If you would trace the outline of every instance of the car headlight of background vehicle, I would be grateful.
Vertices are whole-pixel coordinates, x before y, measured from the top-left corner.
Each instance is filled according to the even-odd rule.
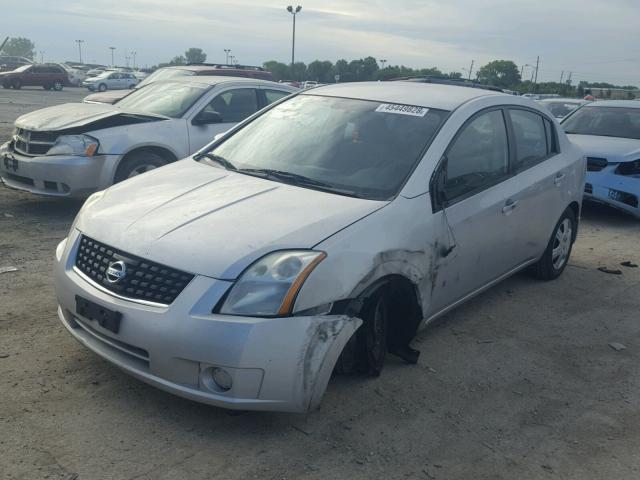
[[[87,135],[62,135],[56,140],[55,144],[51,147],[47,153],[47,155],[67,155],[86,156],[90,157],[96,154],[99,147],[99,143],[97,139]]]
[[[266,255],[246,269],[232,287],[219,311],[221,314],[263,316],[284,316],[291,313],[297,295],[305,280],[317,265],[326,257],[326,253],[322,252],[306,250],[295,250],[293,251],[279,251]]]

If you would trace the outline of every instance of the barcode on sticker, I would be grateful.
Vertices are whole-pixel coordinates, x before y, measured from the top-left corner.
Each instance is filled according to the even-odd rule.
[[[375,111],[380,112],[400,114],[413,116],[420,117],[424,117],[427,113],[429,109],[424,107],[414,106],[409,105],[391,104],[380,104]]]

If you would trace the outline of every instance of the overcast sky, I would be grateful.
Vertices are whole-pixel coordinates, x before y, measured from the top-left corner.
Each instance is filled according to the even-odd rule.
[[[572,79],[640,85],[640,46],[638,28],[640,0],[455,0],[441,1],[419,0],[299,0],[303,8],[297,18],[296,59],[307,62],[317,59],[335,60],[360,58],[368,55],[413,67],[437,66],[444,71],[468,69],[472,60],[481,65],[493,59],[511,59],[519,65],[534,64],[540,54],[539,81],[559,80],[562,71],[572,71]],[[291,52],[291,15],[284,10],[288,3],[268,0],[0,0],[3,21],[0,35],[24,36],[34,40],[38,51],[44,51],[45,61],[78,60],[76,39],[83,39],[83,59],[87,62],[110,64],[109,46],[116,46],[116,63],[124,65],[125,51],[136,51],[138,64],[150,65],[167,60],[193,46],[203,48],[210,62],[225,61],[224,48],[230,48],[241,64],[260,64],[269,58],[289,63]],[[525,78],[529,77],[532,68],[525,67]]]

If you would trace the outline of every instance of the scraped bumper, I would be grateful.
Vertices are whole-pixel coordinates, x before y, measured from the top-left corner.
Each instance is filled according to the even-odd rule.
[[[61,244],[56,253],[55,282],[59,305],[58,312],[61,321],[70,333],[86,347],[135,377],[168,392],[196,401],[225,408],[249,410],[307,411],[319,405],[336,362],[345,344],[361,324],[359,319],[340,315],[306,316],[268,319],[211,314],[211,309],[231,285],[231,283],[197,275],[172,304],[166,307],[148,306],[115,297],[90,283],[72,267],[77,242],[70,238],[71,245]],[[76,313],[75,295],[122,314],[120,328],[117,334]],[[213,368],[223,368],[232,379],[232,387],[224,392],[212,379]]]

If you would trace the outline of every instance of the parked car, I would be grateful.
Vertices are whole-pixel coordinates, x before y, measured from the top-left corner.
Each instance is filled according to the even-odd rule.
[[[303,81],[302,88],[305,89],[312,88],[318,86],[318,82],[316,81],[305,81],[304,83]]]
[[[88,78],[96,77],[96,76],[100,75],[108,69],[108,67],[101,66],[97,66],[87,71],[86,76]]]
[[[33,64],[33,61],[25,57],[19,56],[0,55],[0,72],[5,71],[11,71],[17,68],[25,65],[29,65]]]
[[[19,89],[25,86],[41,86],[45,89],[58,91],[62,90],[64,86],[70,86],[69,78],[65,69],[58,65],[54,64],[35,64],[31,65],[24,65],[12,71],[6,72],[0,72],[0,82],[5,89],[12,88]]]
[[[586,100],[570,98],[548,98],[537,101],[542,105],[549,110],[556,119],[561,120],[574,110],[588,102]]]
[[[64,64],[57,64],[61,67],[66,71],[68,75],[69,81],[73,86],[81,86],[83,81],[86,79],[86,73],[83,69],[74,68],[68,65],[63,63]]]
[[[0,148],[0,175],[7,186],[40,194],[55,196],[84,196],[130,177],[185,157],[211,141],[215,135],[225,131],[268,104],[290,94],[294,89],[271,82],[227,77],[187,77],[164,82],[158,82],[133,92],[117,105],[88,104],[76,103],[54,106],[23,115],[16,120],[14,137]]]
[[[79,342],[135,377],[177,395],[213,405],[235,409],[305,411],[319,404],[337,360],[340,370],[379,375],[387,350],[414,364],[418,354],[408,346],[417,329],[517,271],[529,266],[544,281],[558,277],[566,267],[578,226],[585,170],[584,154],[569,142],[548,111],[526,99],[474,88],[405,82],[373,82],[330,85],[299,93],[261,111],[191,157],[93,194],[81,209],[68,236],[56,249],[55,278],[60,321]]]
[[[91,91],[97,90],[101,92],[108,90],[127,90],[135,87],[140,82],[133,74],[119,71],[106,71],[101,74],[91,78],[87,78],[81,83]]]
[[[160,68],[148,76],[138,84],[135,88],[140,88],[151,83],[163,80],[167,80],[180,77],[197,75],[208,76],[212,75],[219,76],[228,76],[252,78],[257,78],[267,80],[271,80],[272,78],[270,73],[256,67],[232,68],[224,66],[228,68],[223,68],[218,64],[193,64]],[[99,103],[114,104],[127,95],[127,92],[119,91],[106,92],[91,94],[84,98],[84,103]]]
[[[640,218],[640,104],[633,100],[610,100],[586,104],[567,117],[562,124],[570,140],[585,151],[587,156],[587,170],[585,190],[585,198],[612,206]]]

